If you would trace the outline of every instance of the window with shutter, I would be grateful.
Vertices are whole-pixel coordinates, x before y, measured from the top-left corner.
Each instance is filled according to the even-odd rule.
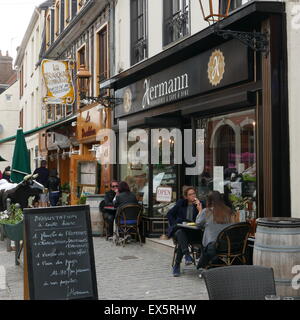
[[[98,48],[99,52],[98,57],[99,57],[98,66],[99,66],[98,73],[98,77],[100,82],[108,79],[108,36],[107,29],[105,26],[98,34]]]
[[[190,19],[190,0],[163,0],[163,17],[164,15],[163,24],[163,40],[164,46],[176,41],[190,33],[189,27]]]
[[[131,0],[131,65],[135,64],[146,58],[148,53],[147,50],[147,0]]]

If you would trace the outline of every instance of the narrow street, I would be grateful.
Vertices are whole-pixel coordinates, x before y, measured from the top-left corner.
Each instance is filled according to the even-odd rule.
[[[171,266],[172,256],[160,249],[155,249],[146,244],[141,247],[137,244],[131,243],[124,247],[116,246],[102,238],[94,238],[95,261],[96,267],[98,287],[99,300],[207,300],[208,298],[204,280],[198,277],[199,272],[192,266],[183,266],[183,272],[182,276],[178,278],[174,278],[171,272]],[[0,300],[23,300],[23,266],[14,266],[14,252],[6,252],[6,242],[0,242]]]

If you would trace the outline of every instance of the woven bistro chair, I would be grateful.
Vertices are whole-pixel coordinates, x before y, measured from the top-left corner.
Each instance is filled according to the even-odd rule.
[[[116,245],[120,244],[122,243],[124,247],[126,243],[131,236],[134,235],[138,238],[140,245],[142,246],[141,236],[139,228],[141,220],[142,210],[142,206],[137,204],[128,204],[118,208],[115,220],[115,228],[114,241]]]
[[[203,271],[202,275],[204,279],[210,300],[265,300],[265,295],[276,295],[276,290],[274,278],[274,273],[272,268],[258,266],[240,265],[238,266],[222,267]]]
[[[242,223],[237,223],[230,226],[221,231],[219,234],[215,244],[216,252],[216,256],[211,259],[206,267],[206,269],[213,267],[228,266],[235,264],[247,264],[246,252],[247,246],[247,242],[249,237],[250,231],[250,224],[246,222],[240,222]]]

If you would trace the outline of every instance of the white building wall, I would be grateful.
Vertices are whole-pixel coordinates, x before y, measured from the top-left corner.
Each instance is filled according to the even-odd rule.
[[[0,135],[0,139],[2,139],[15,135],[19,124],[19,107],[18,103],[19,99],[19,82],[17,81],[0,95],[0,123],[3,127],[3,131]],[[11,165],[15,142],[11,141],[0,145],[0,155],[8,162],[0,162],[0,168],[1,172],[9,165]],[[7,100],[7,96],[11,96],[11,100]]]
[[[43,91],[42,82],[42,75],[39,67],[36,67],[37,62],[38,63],[44,25],[44,18],[43,13],[40,13],[34,25],[31,30],[27,30],[24,39],[27,35],[28,40],[24,48],[24,55],[20,64],[20,66],[24,66],[24,84],[23,95],[19,101],[19,110],[24,109],[23,128],[24,132],[32,130],[43,125],[42,112],[42,95]],[[39,134],[35,134],[26,138],[27,147],[30,151],[31,157],[31,170],[35,170],[34,151],[39,143]]]
[[[300,218],[300,199],[299,195],[300,183],[300,168],[299,164],[300,154],[300,146],[299,148],[300,134],[299,124],[300,118],[300,107],[299,103],[300,99],[300,62],[299,58],[300,48],[300,2],[286,2],[287,22],[288,71],[289,95],[289,118],[290,140],[290,168],[291,190],[291,209],[292,217]]]
[[[115,18],[116,28],[116,45],[115,43],[116,51],[116,66],[115,75],[131,67],[130,60],[130,46],[131,42],[130,35],[130,0],[123,0],[121,1],[117,1],[116,6],[116,14]],[[170,44],[166,47],[163,47],[163,0],[147,0],[147,10],[148,14],[147,18],[148,38],[148,59],[160,53],[164,50],[187,38],[187,36],[175,42]],[[207,22],[203,18],[199,0],[190,0],[190,37],[209,26]],[[214,0],[217,6],[218,0]]]

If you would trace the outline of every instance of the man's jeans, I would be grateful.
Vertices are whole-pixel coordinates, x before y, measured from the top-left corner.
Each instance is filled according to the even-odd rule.
[[[52,207],[54,206],[58,206],[57,205],[60,195],[60,193],[58,192],[50,192],[49,195],[49,200]]]
[[[174,237],[178,244],[177,254],[176,257],[175,264],[179,265],[181,263],[183,256],[189,253],[189,247],[188,247],[190,243],[201,242],[201,237],[198,230],[193,230],[183,229],[179,229],[175,232]]]

